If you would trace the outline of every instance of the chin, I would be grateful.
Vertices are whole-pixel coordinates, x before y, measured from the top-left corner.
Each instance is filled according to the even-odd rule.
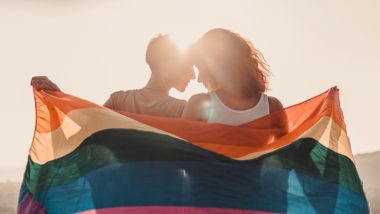
[[[175,89],[182,93],[184,92],[187,86],[179,86],[181,87],[176,87]]]
[[[184,92],[186,88],[182,88],[180,89],[176,89],[180,92],[183,93]]]

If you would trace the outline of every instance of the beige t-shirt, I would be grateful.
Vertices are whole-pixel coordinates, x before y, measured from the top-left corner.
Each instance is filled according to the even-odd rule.
[[[167,95],[163,93],[148,89],[135,89],[137,90],[119,91],[112,93],[110,97],[103,106],[117,110],[124,111],[141,114],[166,117],[181,117],[183,111],[187,101],[174,98]]]

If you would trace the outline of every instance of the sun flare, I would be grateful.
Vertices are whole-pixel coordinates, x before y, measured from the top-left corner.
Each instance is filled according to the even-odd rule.
[[[191,45],[195,43],[195,38],[194,38],[190,36],[185,34],[181,34],[181,35],[177,33],[178,34],[169,34],[172,38],[173,40],[178,46],[182,52],[185,52]]]

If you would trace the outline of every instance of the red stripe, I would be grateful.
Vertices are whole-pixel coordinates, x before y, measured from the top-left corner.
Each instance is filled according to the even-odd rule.
[[[31,213],[36,214],[42,214],[46,213],[43,207],[38,202],[34,200],[33,196],[28,192],[20,203],[18,207],[18,209],[17,213],[20,214],[27,214]]]

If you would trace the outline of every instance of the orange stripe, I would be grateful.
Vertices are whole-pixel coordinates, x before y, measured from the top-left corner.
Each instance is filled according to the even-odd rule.
[[[324,116],[331,117],[345,132],[345,126],[339,104],[339,92],[337,88],[331,88],[331,89],[319,95],[299,104],[287,108],[283,111],[273,113],[265,117],[247,124],[237,127],[187,120],[157,117],[120,112],[126,116],[175,135],[181,138],[185,139],[198,146],[227,156],[233,158],[238,158],[256,152],[260,152],[280,148],[290,143],[311,127]],[[83,108],[105,108],[61,92],[52,92],[38,91],[34,90],[36,103],[37,122],[36,129],[37,133],[45,133],[50,132],[60,127],[63,119],[70,111]],[[289,133],[283,137],[273,142],[269,141],[274,132],[279,134],[282,130],[273,129],[273,121],[279,122],[282,118],[284,111],[287,115],[288,119]]]
[[[88,137],[99,131],[112,128],[129,129],[133,129],[156,133],[173,137],[178,138],[178,137],[171,134],[137,121],[128,117],[119,114],[109,109],[82,108],[70,111],[63,120],[60,127],[51,132],[43,133],[35,132],[32,144],[29,153],[32,160],[36,163],[43,164],[49,161],[65,156],[73,151]]]
[[[294,141],[295,139],[325,116],[331,117],[344,131],[345,126],[339,104],[339,94],[338,89],[332,88],[326,92],[302,103],[289,107],[284,110],[288,117],[289,133],[276,141],[270,143],[270,136],[281,131],[277,129],[272,128],[272,122],[281,120],[283,112],[276,112],[256,121],[237,127],[229,126],[218,124],[208,124],[204,122],[200,122],[181,119],[160,118],[143,115],[139,115],[123,112],[120,113],[152,126],[173,134],[181,138],[185,139],[198,146],[227,156],[233,158],[239,158],[251,153],[277,149],[287,145]]]
[[[46,91],[39,91],[33,88],[34,94],[36,113],[36,122],[35,131],[42,133],[50,132],[58,128],[61,124],[63,119],[70,111],[78,109],[87,108],[104,108],[88,101],[66,94],[62,92]]]

